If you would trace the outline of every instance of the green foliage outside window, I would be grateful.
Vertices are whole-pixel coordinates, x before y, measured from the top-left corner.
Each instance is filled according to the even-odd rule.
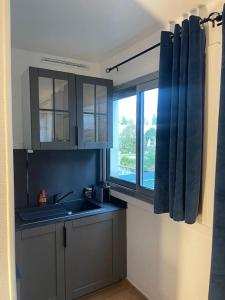
[[[120,133],[119,141],[120,141],[119,145],[119,149],[121,154],[120,161],[120,165],[126,168],[135,169],[136,165],[136,126],[132,120],[128,120],[123,117],[120,124],[124,126],[123,130]],[[155,127],[150,127],[144,134],[143,150],[144,154],[143,161],[143,167],[144,171],[150,171],[154,168],[155,164],[155,149],[156,131]],[[154,126],[156,123],[156,118],[155,114],[152,118],[152,125]]]
[[[136,160],[135,157],[130,157],[127,155],[123,155],[120,160],[120,165],[128,168],[135,169],[136,164]]]
[[[132,154],[136,153],[136,127],[133,121],[134,120],[126,120],[125,117],[122,121],[121,125],[125,125],[126,123],[126,126],[122,131],[120,134],[120,140],[119,138],[120,143],[119,144],[120,152],[123,154]]]

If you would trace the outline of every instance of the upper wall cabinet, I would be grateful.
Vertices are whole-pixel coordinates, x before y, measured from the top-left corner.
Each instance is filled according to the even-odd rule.
[[[111,146],[112,142],[112,115],[112,111],[111,107],[112,99],[112,81],[103,79],[80,76],[74,74],[36,68],[30,67],[28,77],[28,79],[25,73],[23,80],[24,106],[24,143],[26,148],[35,149],[89,149],[106,148]],[[29,82],[29,87],[24,86]]]
[[[30,97],[30,101],[25,100],[24,107],[24,117],[25,121],[30,117],[29,124],[24,124],[25,134],[25,145],[27,148],[38,149],[74,149],[76,144],[76,104],[75,81],[75,76],[72,74],[42,69],[30,68],[29,71]],[[26,90],[25,86],[23,89]]]
[[[77,117],[78,127],[78,147],[82,149],[95,148],[108,148],[112,147],[112,90],[113,86],[111,80],[96,78],[84,76],[76,76],[77,100]]]

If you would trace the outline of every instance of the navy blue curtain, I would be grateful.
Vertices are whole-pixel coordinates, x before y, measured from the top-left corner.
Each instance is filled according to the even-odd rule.
[[[194,223],[197,217],[198,211],[201,188],[202,153],[203,139],[203,116],[205,53],[205,33],[200,24],[200,18],[196,16],[191,16],[188,21],[187,19],[182,22],[182,26],[176,24],[174,34],[165,31],[161,33],[160,65],[159,68],[159,91],[157,121],[156,150],[156,166],[155,185],[154,208],[155,213],[169,213],[170,217],[177,221],[184,221],[190,223]]]
[[[217,155],[216,179],[215,190],[214,220],[213,237],[212,261],[211,266],[211,272],[209,294],[209,300],[225,300],[225,21],[225,8],[224,6],[223,17],[223,27],[222,62],[221,85],[221,92],[220,105],[218,134]]]

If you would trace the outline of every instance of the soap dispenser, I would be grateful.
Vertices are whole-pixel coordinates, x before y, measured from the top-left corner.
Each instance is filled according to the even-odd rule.
[[[39,194],[38,197],[38,204],[39,206],[43,206],[47,204],[46,190],[45,192],[44,188]]]

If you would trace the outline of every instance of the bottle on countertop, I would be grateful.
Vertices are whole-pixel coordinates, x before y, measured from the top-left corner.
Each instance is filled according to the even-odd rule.
[[[46,190],[45,192],[44,188],[39,194],[38,197],[38,204],[39,206],[43,206],[47,204]]]
[[[110,186],[107,182],[101,181],[103,182],[99,182],[99,183],[96,187],[96,200],[102,203],[102,202],[106,201],[104,202],[109,202],[110,200]]]
[[[86,187],[83,189],[83,195],[85,199],[94,199],[95,195],[95,189],[93,185],[92,186]]]
[[[103,195],[104,201],[109,202],[111,201],[111,193],[110,188],[112,187],[108,184],[110,183],[105,182],[103,186]]]

